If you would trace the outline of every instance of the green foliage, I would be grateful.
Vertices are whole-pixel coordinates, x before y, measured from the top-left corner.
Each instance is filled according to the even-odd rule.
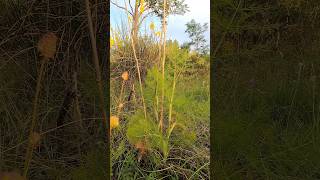
[[[189,52],[187,49],[183,49],[179,47],[178,41],[174,40],[176,41],[168,40],[166,46],[166,57],[167,65],[169,69],[169,73],[171,73],[172,75],[173,70],[180,72],[184,70],[186,63],[189,59]],[[168,69],[167,70],[168,72]]]
[[[209,90],[208,86],[203,86],[203,82],[195,81],[189,82],[195,86],[191,90],[187,84],[178,83],[173,102],[173,120],[177,123],[175,127],[172,132],[172,138],[170,138],[170,141],[179,146],[185,145],[187,146],[192,144],[196,140],[196,136],[194,126],[197,126],[192,122],[196,122],[200,123],[209,118]],[[161,75],[159,71],[155,68],[149,70],[145,83],[145,94],[146,102],[148,102],[148,107],[150,108],[150,112],[157,107],[156,100],[156,95],[157,89],[161,89],[161,85],[157,84],[159,79],[161,79]],[[154,132],[158,133],[157,127],[154,123],[156,118],[156,113],[150,113],[152,120],[144,120],[142,112],[139,113],[134,115],[136,116],[129,118],[138,119],[141,121],[134,121],[130,120],[129,127],[128,131],[132,131],[131,126],[135,123],[140,124],[135,126],[142,126],[134,130],[141,131],[141,128],[145,130],[145,126],[154,128],[147,128],[147,131]],[[166,98],[165,109],[169,109],[169,98],[172,94],[171,85],[172,87],[172,78],[167,74],[165,84],[165,90]],[[132,141],[130,142],[136,143],[138,140]],[[148,121],[152,121],[151,125]],[[134,132],[137,134],[139,132]],[[145,124],[144,126],[141,124]],[[143,134],[139,136],[143,136]]]
[[[214,39],[222,43],[215,58],[216,67],[215,78],[214,106],[215,112],[213,117],[214,127],[214,137],[215,171],[216,179],[319,179],[319,149],[315,147],[318,145],[319,133],[318,127],[319,123],[318,109],[313,107],[319,107],[319,96],[316,92],[319,87],[314,78],[319,75],[319,62],[313,61],[319,57],[319,29],[313,27],[319,27],[320,20],[312,15],[319,7],[319,2],[314,1],[286,0],[257,1],[253,0],[246,1],[240,0],[216,0],[212,11]],[[220,44],[214,44],[215,50]]]
[[[268,121],[261,112],[253,114],[245,113],[240,114],[235,117],[227,113],[221,114],[217,114],[214,118],[215,122],[214,147],[215,145],[214,153],[218,155],[215,162],[216,178],[221,179],[225,178],[236,179],[249,176],[253,179],[283,179],[280,177],[290,177],[298,179],[311,179],[317,175],[319,164],[319,158],[316,154],[320,154],[317,147],[318,142],[312,142],[310,135],[311,133],[309,129],[300,129],[285,131],[277,128],[274,124],[262,121]]]
[[[145,148],[149,150],[156,149],[160,149],[164,155],[164,157],[167,157],[168,153],[168,142],[166,138],[161,134],[156,123],[151,119],[150,118],[146,119],[145,120],[144,115],[142,111],[137,111],[135,114],[130,117],[129,116],[129,121],[128,125],[127,134],[128,139],[131,144],[135,145],[139,142],[144,142],[146,147]]]
[[[286,179],[286,177],[292,177],[292,179],[314,179],[318,176],[319,162],[318,155],[319,151],[317,147],[319,136],[319,130],[316,130],[319,123],[319,110],[312,107],[319,107],[319,96],[315,92],[319,87],[319,83],[315,81],[313,72],[319,72],[319,68],[311,70],[319,64],[304,56],[304,64],[295,63],[295,59],[288,57],[284,59],[273,56],[262,57],[253,61],[240,58],[240,63],[229,61],[220,68],[219,73],[220,75],[215,82],[217,87],[214,96],[214,106],[216,110],[213,119],[215,129],[214,138],[214,154],[216,154],[215,167],[217,180],[226,178],[233,179],[245,178],[252,179]],[[220,64],[223,58],[218,60]]]
[[[163,82],[162,77],[162,75],[159,69],[155,67],[149,69],[147,73],[145,84],[145,98],[149,108],[153,109],[157,107],[157,94],[159,99],[160,91],[164,86],[165,92],[165,99],[167,103],[171,93],[170,91],[172,83],[172,78],[166,74],[165,76],[165,80]]]
[[[188,83],[182,85],[182,84],[177,87],[177,91],[176,96],[174,103],[174,107],[176,112],[182,114],[186,114],[184,115],[193,121],[196,121],[196,119],[207,119],[210,113],[209,106],[210,108],[210,97],[209,84],[204,84],[205,81],[206,83],[206,79],[202,79],[202,81],[200,80],[194,80]],[[197,87],[192,89],[188,88],[191,84],[196,85],[194,86]]]
[[[167,1],[167,16],[168,14],[175,15],[181,15],[185,14],[188,10],[188,6],[183,2],[186,0],[169,0],[171,1]],[[151,8],[153,13],[157,16],[161,18],[163,17],[163,0],[162,1],[156,0],[146,0],[146,3],[147,1],[149,7]]]
[[[207,179],[208,166],[202,163],[208,162],[208,155],[209,147],[207,143],[209,136],[209,101],[208,90],[209,72],[208,74],[209,57],[199,54],[190,54],[189,48],[180,48],[178,41],[166,41],[165,68],[164,79],[162,76],[161,62],[159,62],[159,38],[153,34],[151,36],[145,35],[137,38],[136,49],[140,67],[141,76],[144,101],[146,103],[147,117],[145,117],[142,105],[142,96],[139,85],[137,74],[136,65],[132,51],[132,47],[126,45],[126,38],[121,39],[125,42],[122,47],[115,46],[111,52],[111,67],[112,71],[111,76],[111,102],[113,107],[117,107],[119,102],[117,100],[121,86],[121,80],[119,76],[124,71],[129,71],[130,76],[129,80],[124,83],[124,97],[128,96],[131,88],[134,87],[134,91],[131,97],[131,101],[125,102],[124,107],[119,116],[121,120],[119,128],[112,132],[112,156],[115,156],[112,160],[113,177],[120,179],[179,179],[187,177],[198,179]],[[169,14],[184,13],[185,10],[180,11],[183,5],[183,1],[168,1],[170,4]],[[164,89],[164,123],[163,132],[160,132],[159,121],[162,89]],[[146,1],[150,6],[150,2],[154,3],[152,8],[158,8],[159,11],[155,12],[161,18],[162,9],[161,4],[164,1]],[[111,111],[116,111],[112,108]],[[175,10],[172,8],[179,8]]]
[[[190,89],[189,86],[182,83],[183,77],[183,73],[185,73],[187,63],[190,57],[187,50],[181,49],[176,41],[168,41],[167,45],[168,49],[166,54],[167,60],[167,65],[164,82],[162,79],[161,71],[155,67],[149,69],[145,80],[144,93],[145,100],[148,108],[148,118],[144,119],[144,115],[141,110],[128,117],[129,124],[128,122],[127,136],[130,143],[134,145],[142,141],[146,143],[146,148],[152,150],[158,149],[162,151],[164,157],[167,157],[171,146],[187,147],[194,143],[196,139],[195,126],[198,126],[192,122],[202,123],[203,122],[209,123],[204,120],[209,118],[209,94],[208,85],[204,86],[203,82],[207,81],[209,79],[203,79],[203,81],[195,80],[189,83],[194,87]],[[159,105],[160,90],[164,87],[165,95],[165,111],[168,112],[171,102],[173,110],[172,115],[172,119],[175,125],[166,126],[168,132],[164,135],[159,132],[158,123],[158,114],[157,110]],[[175,80],[176,86],[175,92],[173,92],[173,86]],[[172,103],[171,98],[173,94],[174,96]],[[166,118],[165,122],[169,120]],[[166,117],[168,116],[167,112]]]
[[[188,37],[192,40],[189,42],[189,46],[194,47],[194,50],[202,54],[207,54],[209,51],[209,47],[206,41],[204,34],[208,29],[208,24],[206,23],[202,25],[200,23],[196,23],[196,22],[193,18],[191,21],[186,24],[186,28],[185,32],[190,36]]]

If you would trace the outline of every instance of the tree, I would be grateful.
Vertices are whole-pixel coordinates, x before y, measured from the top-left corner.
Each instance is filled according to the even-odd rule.
[[[186,50],[190,51],[190,46],[189,42],[185,42],[179,47],[182,49],[186,49]]]
[[[169,15],[182,15],[189,11],[187,4],[185,4],[184,0],[169,0],[171,1],[167,1],[167,10],[166,14]],[[150,9],[152,13],[153,13],[161,19],[163,18],[163,0],[159,1],[160,0],[147,0],[148,6]]]
[[[142,23],[145,19],[146,18],[152,14],[156,15],[158,17],[162,20],[163,16],[163,0],[136,0],[132,6],[132,4],[130,0],[129,0],[128,7],[125,3],[125,6],[116,3],[112,1],[110,1],[112,4],[121,9],[126,11],[127,14],[131,16],[132,22],[132,34],[134,41],[135,42],[136,42],[138,35],[139,28]],[[166,2],[167,6],[166,17],[168,17],[168,15],[181,15],[185,14],[188,10],[188,6],[185,4],[184,0],[170,0]]]
[[[185,31],[187,34],[188,32],[189,38],[192,40],[188,43],[190,47],[193,47],[193,49],[201,54],[207,54],[209,50],[209,47],[205,38],[204,34],[208,29],[208,24],[206,23],[205,22],[202,26],[199,22],[198,24],[193,18],[191,21],[186,24],[187,29]]]

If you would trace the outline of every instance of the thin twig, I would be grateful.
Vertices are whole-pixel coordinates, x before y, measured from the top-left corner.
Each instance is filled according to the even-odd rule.
[[[124,10],[130,14],[132,16],[134,15],[124,7],[123,7],[119,5],[114,2],[110,1],[111,3],[112,4],[119,8]]]
[[[33,104],[32,119],[29,135],[29,142],[26,154],[26,157],[24,166],[23,177],[26,177],[32,157],[33,151],[33,146],[31,142],[32,136],[36,123],[38,110],[38,106],[39,96],[41,88],[41,83],[43,75],[45,64],[47,62],[47,58],[43,58],[42,60],[41,58],[41,64],[39,74],[37,80],[36,91],[34,100]]]

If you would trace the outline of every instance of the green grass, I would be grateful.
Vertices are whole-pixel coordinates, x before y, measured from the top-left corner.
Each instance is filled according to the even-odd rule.
[[[317,68],[318,62],[305,60],[304,63],[296,63],[291,59],[284,59],[268,57],[264,57],[251,62],[246,59],[240,59],[240,64],[227,64],[224,69],[226,76],[218,78],[218,85],[215,96],[216,108],[212,115],[214,122],[214,143],[213,145],[215,157],[214,163],[216,179],[277,179],[281,180],[292,179],[302,179],[311,180],[320,178],[320,160],[319,156],[320,152],[319,147],[320,137],[319,124],[320,120],[319,97],[318,90],[320,86],[318,81]],[[226,75],[225,71],[231,73]]]
[[[113,176],[117,179],[167,179],[165,178],[174,179],[188,178],[193,179],[204,179],[208,178],[209,172],[209,147],[208,143],[209,137],[209,96],[202,96],[202,94],[208,94],[208,87],[198,85],[199,80],[193,80],[186,84],[182,84],[177,87],[180,96],[188,97],[185,103],[179,104],[181,109],[178,110],[185,112],[184,116],[189,117],[188,121],[186,123],[193,126],[190,130],[194,131],[196,136],[196,143],[193,144],[194,140],[188,141],[188,134],[185,134],[183,139],[179,133],[173,133],[170,142],[172,145],[167,160],[164,160],[160,151],[148,152],[139,163],[137,157],[137,150],[132,146],[128,142],[126,135],[128,123],[130,120],[130,113],[125,115],[125,119],[121,120],[120,127],[113,132],[112,155],[112,168]],[[191,84],[193,88],[189,88]]]

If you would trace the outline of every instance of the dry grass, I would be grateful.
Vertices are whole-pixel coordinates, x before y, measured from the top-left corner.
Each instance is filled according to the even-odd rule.
[[[26,152],[28,134],[31,122],[31,103],[35,93],[36,79],[40,63],[39,55],[36,47],[41,35],[50,31],[55,33],[59,38],[56,55],[53,60],[44,65],[44,74],[39,99],[39,110],[37,114],[39,118],[34,129],[39,132],[41,136],[40,145],[34,151],[34,155],[31,161],[28,175],[28,179],[42,179],[71,178],[71,171],[81,164],[84,155],[93,148],[97,147],[99,142],[103,143],[101,132],[101,112],[99,106],[97,89],[91,56],[91,49],[87,24],[87,19],[84,2],[55,0],[51,1],[40,1],[36,0],[24,1],[5,0],[0,2],[0,40],[0,66],[1,70],[0,75],[0,119],[0,171],[10,171],[14,169],[22,170]],[[92,1],[92,8],[93,28],[97,41],[97,50],[101,59],[107,59],[106,43],[107,3]],[[106,71],[106,61],[101,61],[102,71]],[[102,80],[105,82],[107,74],[103,74]]]

